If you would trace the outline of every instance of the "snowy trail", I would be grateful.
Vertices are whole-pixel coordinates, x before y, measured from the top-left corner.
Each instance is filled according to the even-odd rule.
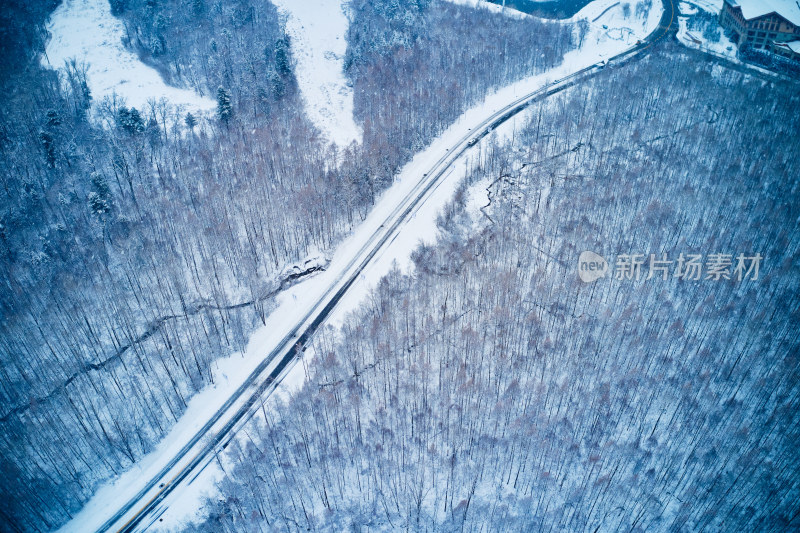
[[[347,84],[343,70],[343,63],[347,45],[346,36],[348,21],[343,11],[341,0],[272,0],[281,12],[287,15],[286,29],[291,39],[292,54],[296,61],[296,74],[301,92],[305,101],[307,115],[330,141],[340,146],[346,146],[354,142],[360,143],[362,138],[361,128],[353,121],[353,91]]]
[[[268,353],[297,331],[303,317],[341,282],[366,247],[388,231],[390,221],[402,206],[413,200],[423,184],[431,179],[431,170],[441,163],[442,157],[461,149],[480,124],[493,123],[506,115],[508,104],[537,91],[588,67],[605,58],[626,52],[632,48],[625,42],[590,33],[583,48],[567,54],[562,65],[548,72],[527,78],[489,95],[483,102],[464,113],[456,122],[404,167],[391,187],[384,192],[367,218],[336,250],[327,271],[293,287],[278,297],[277,308],[268,318],[267,325],[254,333],[244,354],[236,354],[220,363],[215,375],[218,379],[217,386],[202,392],[192,400],[186,413],[160,445],[142,461],[115,481],[105,486],[62,531],[93,531],[153,479],[230,395],[242,384]],[[465,161],[461,157],[443,173],[421,201],[357,276],[326,322],[335,326],[360,305],[371,289],[397,262],[403,269],[409,267],[409,256],[420,240],[431,242],[437,238],[435,222],[437,214],[452,197],[465,172]],[[154,525],[149,530],[168,530],[188,521],[200,518],[199,505],[205,495],[215,495],[215,484],[222,474],[216,462],[212,462],[169,493],[169,497],[158,505],[136,531]],[[281,381],[276,398],[287,395],[302,383],[305,377],[302,365],[295,365]],[[643,39],[654,31],[659,22],[660,6],[655,0],[651,16],[634,29],[634,36]],[[156,483],[141,499],[142,505],[162,492]],[[513,118],[495,130],[499,133],[514,130]],[[160,479],[169,484],[173,473]]]

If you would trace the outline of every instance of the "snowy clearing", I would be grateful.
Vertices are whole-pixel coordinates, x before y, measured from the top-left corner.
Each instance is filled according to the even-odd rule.
[[[719,39],[715,41],[707,38],[702,31],[690,29],[690,24],[698,15],[709,14],[718,17],[722,7],[722,0],[689,0],[680,2],[679,6],[680,14],[678,18],[679,27],[678,28],[677,39],[686,46],[698,49],[718,55],[735,62],[740,63],[737,57],[737,46],[726,37],[721,27],[717,27]]]
[[[657,26],[663,10],[661,2],[657,0],[653,0],[649,9],[645,10],[641,18],[637,13],[636,5],[645,6],[644,2],[628,2],[622,3],[617,0],[598,0],[587,5],[572,17],[562,22],[575,23],[583,19],[588,22],[589,30],[582,43],[582,48],[609,47],[616,49],[611,43],[615,42],[630,46],[643,39]],[[601,57],[610,57],[607,53]],[[618,53],[614,51],[611,55]]]
[[[362,140],[361,128],[353,120],[353,90],[347,84],[343,70],[343,61],[347,45],[346,38],[348,21],[343,11],[342,0],[273,0],[283,14],[287,15],[286,30],[290,37],[293,56],[296,60],[296,75],[301,92],[305,101],[307,114],[312,121],[330,141],[340,146],[345,146]]]
[[[51,37],[46,47],[46,54],[41,61],[45,67],[55,69],[63,68],[66,61],[73,58],[88,65],[87,80],[95,104],[115,94],[125,99],[127,105],[143,109],[150,99],[160,100],[164,98],[174,105],[193,112],[211,111],[217,104],[213,100],[202,96],[191,90],[168,86],[155,69],[141,62],[135,54],[123,46],[122,41],[125,31],[123,23],[111,14],[110,5],[107,0],[65,0],[52,14],[47,25]]]
[[[268,315],[266,325],[253,332],[245,351],[220,362],[215,373],[216,386],[197,395],[191,402],[187,411],[154,451],[132,469],[101,489],[73,520],[61,528],[63,532],[81,532],[94,530],[117,508],[136,494],[213,413],[256,367],[263,357],[284,338],[347,269],[350,261],[382,226],[393,211],[411,192],[440,158],[474,127],[511,102],[565,76],[625,51],[638,39],[642,39],[656,29],[663,9],[660,0],[654,0],[647,19],[625,18],[613,8],[603,18],[609,28],[627,28],[626,39],[608,38],[606,29],[592,24],[581,48],[567,53],[561,65],[547,72],[529,77],[488,95],[484,101],[467,111],[424,150],[403,167],[392,186],[383,193],[363,223],[336,248],[325,271],[287,289],[276,298],[277,307]],[[372,289],[395,265],[408,272],[412,266],[410,255],[420,242],[434,243],[438,237],[436,218],[444,206],[450,201],[465,176],[468,158],[490,140],[491,134],[457,160],[413,212],[391,241],[391,246],[378,253],[339,303],[327,321],[328,326],[339,327],[351,312],[356,311]],[[216,493],[216,484],[223,474],[217,461],[209,464],[188,486],[182,485],[173,491],[161,505],[164,510],[160,520],[147,531],[170,531],[203,518],[202,502],[205,497]],[[305,363],[292,367],[266,404],[291,395],[305,381]],[[527,110],[502,125],[492,133],[501,139],[511,135],[527,117]],[[598,0],[580,12],[593,8],[598,15],[615,0]],[[236,437],[247,439],[243,431]]]
[[[486,177],[471,185],[466,191],[465,212],[470,216],[473,231],[478,232],[480,228],[484,227],[488,224],[491,210],[491,200],[490,192],[493,182],[490,178]]]

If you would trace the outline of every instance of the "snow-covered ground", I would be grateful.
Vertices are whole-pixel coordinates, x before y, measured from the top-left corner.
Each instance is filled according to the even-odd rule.
[[[362,131],[353,118],[353,90],[347,84],[343,70],[348,21],[342,9],[343,0],[272,0],[281,12],[287,15],[286,29],[291,39],[293,56],[296,60],[296,74],[301,92],[306,104],[306,112],[312,121],[330,141],[342,146],[361,141]]]
[[[611,56],[617,53],[615,43],[631,46],[638,40],[642,40],[657,26],[663,10],[660,0],[652,0],[651,5],[644,18],[640,18],[636,12],[636,5],[645,3],[641,1],[597,0],[587,5],[572,17],[561,22],[570,23],[577,23],[582,19],[588,22],[589,30],[583,40],[582,49],[605,48],[612,50]],[[605,53],[604,58],[610,57]]]
[[[111,14],[109,0],[65,0],[51,15],[47,28],[51,35],[41,62],[47,67],[55,69],[62,68],[67,60],[74,59],[88,65],[87,79],[95,104],[113,95],[124,98],[128,106],[144,108],[151,99],[159,100],[164,98],[174,105],[193,112],[209,111],[215,108],[216,102],[191,90],[167,85],[156,70],[140,61],[135,54],[123,46],[124,24]],[[273,0],[287,19],[287,31],[291,37],[293,55],[296,59],[296,73],[309,117],[330,141],[342,146],[361,141],[361,129],[353,120],[353,94],[344,77],[343,68],[348,22],[342,8],[343,0]]]
[[[653,0],[646,18],[640,18],[635,12],[636,5],[645,3],[640,0],[596,0],[587,5],[570,18],[551,22],[566,24],[574,24],[583,19],[588,23],[589,31],[583,41],[581,53],[606,48],[612,51],[611,56],[617,48],[614,43],[621,43],[627,46],[633,45],[637,40],[643,39],[649,32],[648,28],[656,28],[662,12],[661,0]],[[522,18],[531,16],[516,10],[481,0],[448,0],[453,3],[486,9],[492,12],[500,12],[512,17]],[[605,58],[610,57],[609,53],[602,53],[600,57]],[[712,2],[716,0],[697,0],[701,2]],[[625,5],[630,9],[626,17]]]
[[[502,13],[508,16],[519,18],[523,18],[527,16],[525,13],[506,7],[482,0],[448,0],[451,2],[456,4],[465,5],[472,7],[479,7],[484,8],[492,12],[497,12]]]
[[[127,105],[143,109],[151,99],[160,100],[164,98],[174,105],[193,112],[213,110],[216,102],[193,91],[167,85],[157,71],[141,62],[135,54],[123,46],[122,41],[125,31],[123,23],[111,14],[109,0],[64,0],[52,14],[47,25],[51,37],[46,47],[46,54],[42,59],[43,66],[55,69],[63,68],[66,60],[73,59],[88,65],[87,81],[95,104],[115,94],[125,99]]]
[[[65,532],[93,531],[117,508],[130,499],[157,472],[243,381],[280,340],[285,337],[348,267],[354,255],[360,251],[441,157],[472,129],[509,103],[558,79],[627,50],[638,39],[642,39],[657,27],[662,10],[660,0],[653,0],[649,16],[644,20],[626,19],[612,9],[604,16],[602,24],[591,26],[582,48],[568,53],[562,64],[548,72],[526,78],[487,96],[483,102],[468,110],[451,126],[403,167],[394,184],[384,192],[364,222],[336,248],[325,271],[286,290],[278,296],[276,309],[267,317],[267,324],[253,334],[244,353],[235,354],[219,363],[215,373],[216,385],[202,392],[192,400],[186,413],[157,448],[136,466],[100,490],[76,517],[61,529]],[[339,303],[327,323],[336,328],[351,313],[358,309],[373,287],[396,265],[407,271],[413,266],[409,257],[420,241],[432,243],[439,237],[435,222],[439,212],[451,199],[466,173],[469,154],[477,153],[492,136],[488,136],[456,162],[417,208],[391,241],[391,245],[378,254]],[[166,500],[168,507],[149,531],[170,531],[189,521],[201,520],[203,516],[201,507],[204,497],[215,495],[217,483],[223,475],[218,462],[211,462],[191,484],[179,487]],[[302,384],[305,378],[305,365],[300,364],[293,367],[270,400],[288,395]],[[492,135],[507,137],[524,122],[528,114],[521,113],[495,130]],[[598,0],[582,10],[577,16],[590,8],[595,17],[616,0]],[[610,28],[624,28],[630,30],[621,33],[627,37],[618,39],[607,36]]]
[[[473,231],[477,233],[479,229],[487,225],[489,221],[487,217],[491,216],[491,201],[490,190],[494,181],[488,177],[485,177],[468,187],[466,191],[465,211],[469,216],[472,222]]]
[[[696,17],[703,14],[710,15],[717,19],[721,10],[723,0],[685,0],[680,2],[679,7],[677,39],[685,46],[701,50],[705,52],[725,59],[743,66],[755,72],[781,77],[782,75],[759,66],[740,60],[737,55],[738,49],[736,45],[726,37],[722,28],[719,26],[718,39],[708,40],[701,31],[690,29],[691,21]],[[719,74],[720,70],[714,67],[712,74]]]
[[[702,13],[709,14],[718,17],[722,7],[722,0],[688,0],[680,2],[679,6],[678,27],[677,39],[686,46],[699,49],[723,56],[735,62],[739,62],[736,57],[737,51],[737,46],[725,36],[720,26],[718,33],[719,39],[715,41],[706,38],[701,31],[689,29],[690,21]]]

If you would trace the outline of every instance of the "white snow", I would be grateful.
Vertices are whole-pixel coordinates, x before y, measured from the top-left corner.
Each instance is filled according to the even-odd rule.
[[[587,5],[570,18],[561,20],[552,20],[552,23],[573,24],[585,18],[589,25],[589,34],[585,37],[582,47],[586,51],[608,46],[609,42],[616,41],[626,45],[632,45],[638,40],[643,38],[657,26],[662,12],[662,6],[660,0],[653,0],[647,18],[643,20],[638,18],[635,13],[636,5],[645,2],[633,0],[626,1],[614,0],[595,0]],[[503,7],[484,0],[448,0],[452,3],[487,9],[492,12],[499,12],[511,17],[522,18],[532,16],[508,7]],[[627,3],[630,10],[627,18],[624,13],[624,7]],[[598,56],[605,59],[610,55],[605,53]],[[612,51],[617,49],[611,46]]]
[[[699,8],[714,14],[717,15],[719,14],[724,0],[691,0],[691,4]]]
[[[702,50],[725,58],[738,63],[736,45],[725,36],[720,26],[719,30],[719,41],[715,42],[705,38],[700,31],[689,31],[688,26],[688,21],[702,11],[718,16],[721,9],[723,0],[686,0],[679,3],[678,29],[677,39],[686,46]]]
[[[217,361],[212,371],[215,383],[193,397],[181,419],[155,449],[129,470],[113,481],[103,486],[74,518],[59,529],[59,532],[83,532],[96,531],[109,516],[127,500],[139,491],[144,482],[152,477],[163,467],[162,460],[175,455],[180,448],[199,430],[208,419],[210,414],[217,410],[246,378],[254,368],[256,361],[244,358],[242,353],[234,353],[228,357]]]
[[[111,14],[109,2],[105,0],[65,0],[52,14],[47,25],[51,37],[46,47],[46,54],[42,59],[43,65],[49,68],[58,69],[64,67],[65,61],[73,58],[88,65],[87,81],[95,104],[115,94],[125,99],[127,105],[143,109],[149,100],[167,99],[172,104],[193,112],[206,111],[214,108],[215,102],[192,91],[166,85],[157,71],[141,62],[135,54],[124,47],[122,41],[125,31],[123,23]]]
[[[473,229],[479,228],[486,224],[488,220],[487,216],[490,216],[491,202],[489,191],[493,180],[488,177],[484,177],[470,186],[466,191],[465,212],[469,215],[472,222]]]
[[[645,19],[641,19],[636,16],[636,5],[645,2],[610,0],[598,0],[587,5],[572,17],[563,21],[575,23],[582,19],[587,21],[590,29],[583,43],[583,48],[604,47],[615,41],[628,46],[635,44],[637,40],[642,40],[657,26],[663,10],[661,2],[657,0],[653,0],[650,8]],[[625,6],[629,7],[627,18],[625,14]],[[603,58],[610,57],[604,53]]]
[[[783,44],[793,52],[796,53],[800,53],[800,40],[796,40],[794,41],[783,43]]]
[[[279,277],[279,279],[285,279],[291,276],[300,274],[314,268],[325,269],[329,261],[328,260],[323,253],[317,251],[310,253],[302,260],[295,263],[291,264],[284,268]]]
[[[654,0],[651,12],[646,21],[627,20],[618,15],[608,14],[608,28],[624,26],[630,30],[630,36],[623,40],[607,38],[605,28],[592,26],[582,48],[568,53],[562,64],[548,72],[529,77],[488,95],[483,102],[468,110],[451,126],[403,167],[392,186],[381,195],[365,221],[336,248],[326,270],[282,292],[277,298],[277,307],[267,318],[267,324],[253,334],[243,356],[233,355],[221,367],[229,372],[227,380],[197,396],[191,403],[189,409],[155,451],[148,455],[139,465],[99,491],[77,516],[61,529],[65,532],[94,531],[117,508],[132,497],[190,437],[257,365],[266,354],[299,323],[301,319],[332,286],[337,286],[344,274],[352,271],[353,261],[406,200],[440,158],[474,128],[509,103],[554,81],[628,49],[633,39],[642,39],[657,27],[662,10],[660,0]],[[326,324],[336,327],[358,308],[381,278],[396,265],[407,272],[411,267],[410,255],[421,241],[431,243],[437,240],[436,218],[441,209],[450,201],[466,173],[468,156],[481,149],[491,136],[487,136],[452,165],[391,239],[390,245],[379,252],[335,308]],[[147,531],[168,531],[188,522],[202,519],[202,504],[204,496],[215,494],[215,485],[223,474],[215,461],[207,466],[191,484],[178,487],[162,502],[160,519]],[[293,366],[266,404],[295,391],[305,381],[305,362]],[[493,131],[502,139],[512,134],[525,119],[527,113],[521,113]],[[615,0],[596,0],[598,4],[608,6]]]
[[[493,12],[503,13],[505,15],[517,18],[523,18],[527,16],[526,14],[514,9],[482,0],[448,0],[452,3],[464,5],[472,7],[483,8]],[[541,0],[544,1],[548,0]]]
[[[745,67],[756,72],[780,77],[781,75],[756,65],[741,61],[737,55],[738,49],[735,43],[729,40],[720,26],[719,41],[715,42],[707,39],[699,31],[692,31],[688,29],[689,20],[703,10],[718,17],[724,0],[682,0],[679,5],[677,40],[682,44],[722,58]]]
[[[751,20],[772,13],[776,13],[795,25],[800,25],[800,4],[795,0],[732,0],[733,5],[740,7],[743,15],[746,20]]]
[[[272,0],[287,17],[286,29],[291,39],[292,54],[296,61],[296,75],[300,89],[305,101],[307,114],[312,121],[330,141],[340,146],[346,146],[354,142],[361,142],[362,132],[353,117],[353,90],[348,85],[343,72],[343,62],[347,45],[346,34],[349,24],[343,10],[343,0]]]

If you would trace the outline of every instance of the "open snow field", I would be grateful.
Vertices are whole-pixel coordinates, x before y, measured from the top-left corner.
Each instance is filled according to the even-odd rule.
[[[238,353],[218,362],[215,372],[215,385],[198,394],[190,403],[187,411],[154,451],[133,468],[99,490],[75,518],[62,527],[62,532],[83,532],[95,530],[113,510],[126,502],[156,473],[244,380],[258,364],[307,312],[346,268],[351,258],[379,228],[393,210],[409,193],[429,169],[460,139],[474,127],[513,100],[583,68],[624,51],[656,28],[663,10],[660,0],[654,0],[647,18],[640,20],[633,17],[635,2],[631,5],[631,16],[626,18],[614,8],[608,10],[597,23],[591,24],[582,47],[565,55],[563,63],[550,71],[529,77],[488,95],[483,102],[468,110],[424,150],[403,167],[392,186],[382,194],[366,219],[333,253],[327,270],[282,292],[277,298],[276,307],[268,317],[266,325],[254,332],[244,353]],[[336,308],[327,323],[334,327],[339,326],[351,312],[356,311],[378,281],[396,265],[407,272],[412,267],[411,254],[420,241],[432,243],[438,239],[436,219],[440,211],[452,198],[466,173],[469,154],[477,152],[492,136],[487,136],[456,162],[393,238],[391,246],[375,257]],[[188,522],[201,520],[203,516],[201,507],[204,497],[217,494],[216,483],[222,478],[224,459],[220,455],[220,461],[210,463],[189,486],[175,490],[168,499],[168,507],[149,531],[173,531]],[[289,395],[301,385],[305,378],[305,364],[295,364],[266,404]],[[572,18],[595,18],[617,0],[596,0]],[[528,112],[523,112],[496,129],[493,134],[502,139],[511,135],[526,119]],[[324,0],[307,0],[293,7],[294,12],[317,10]],[[325,20],[317,12],[296,20]],[[330,81],[331,71],[320,73],[321,79]],[[293,36],[294,50],[302,46]],[[248,440],[242,431],[237,437]]]
[[[87,79],[95,104],[112,95],[124,98],[128,106],[144,108],[149,100],[166,98],[171,104],[192,112],[213,111],[216,104],[214,100],[200,95],[193,91],[167,85],[156,70],[140,61],[134,53],[123,46],[125,28],[122,22],[111,14],[109,0],[66,0],[53,12],[47,27],[51,35],[42,62],[47,67],[55,69],[62,68],[67,60],[74,59],[88,65]],[[348,22],[342,8],[343,0],[275,0],[274,2],[287,19],[286,26],[292,41],[293,56],[296,60],[296,73],[301,92],[305,100],[307,113],[312,121],[330,141],[342,146],[361,141],[361,129],[353,120],[353,94],[344,77],[343,68]]]
[[[281,12],[287,16],[286,29],[291,39],[292,54],[296,61],[296,77],[305,102],[307,115],[330,141],[340,146],[346,146],[353,142],[360,142],[362,137],[361,129],[353,120],[353,90],[347,84],[343,70],[343,62],[347,45],[346,40],[348,21],[342,9],[343,0],[272,0]]]
[[[643,39],[657,26],[663,10],[660,0],[652,0],[650,7],[641,18],[636,12],[636,5],[645,3],[640,1],[621,2],[617,0],[598,0],[587,5],[571,18],[562,22],[577,23],[582,19],[588,22],[589,30],[583,40],[582,49],[590,50],[596,48],[611,49],[610,56],[617,53],[617,45],[632,46],[639,40]],[[609,57],[609,53],[602,56]]]
[[[65,61],[73,58],[88,65],[87,80],[95,104],[115,94],[125,99],[127,105],[143,109],[151,99],[159,100],[163,98],[187,111],[198,112],[213,110],[216,104],[214,100],[200,95],[193,91],[167,85],[156,70],[140,61],[134,53],[124,47],[122,42],[125,32],[124,24],[111,14],[109,0],[65,0],[51,15],[47,28],[51,36],[46,48],[46,55],[41,59],[44,66],[55,69],[64,67]]]

